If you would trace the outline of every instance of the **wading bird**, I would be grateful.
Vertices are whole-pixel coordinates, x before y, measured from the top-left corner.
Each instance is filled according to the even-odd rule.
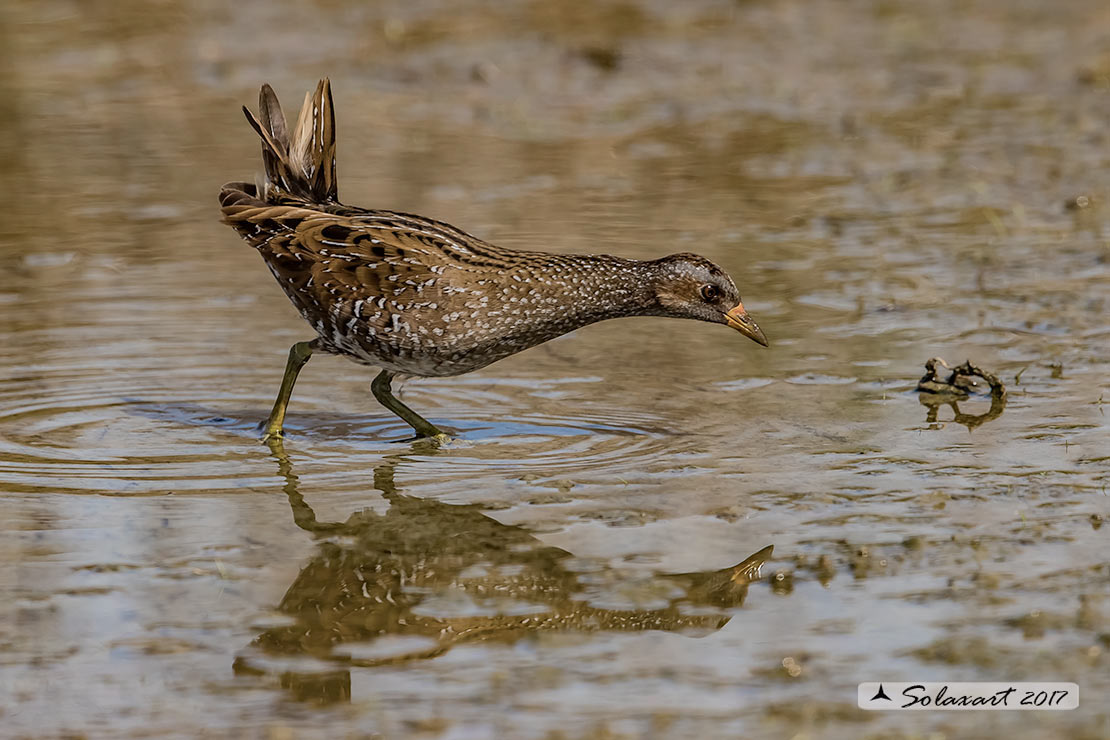
[[[265,179],[258,185],[235,181],[222,186],[220,200],[224,222],[236,230],[260,255],[300,314],[315,330],[317,338],[293,344],[277,399],[265,427],[264,440],[281,437],[284,416],[297,375],[315,350],[344,356],[358,363],[382,368],[370,386],[378,401],[413,427],[418,437],[446,438],[442,432],[391,394],[391,381],[396,374],[430,377],[465,374],[591,323],[618,317],[657,316],[693,319],[726,325],[766,347],[764,334],[746,312],[732,279],[711,260],[684,252],[646,261],[603,255],[567,255],[496,247],[445,223],[416,215],[342,205],[337,197],[334,111],[329,80],[323,79],[307,97],[291,132],[270,85],[261,87],[258,118],[244,107],[247,120],[261,138]]]

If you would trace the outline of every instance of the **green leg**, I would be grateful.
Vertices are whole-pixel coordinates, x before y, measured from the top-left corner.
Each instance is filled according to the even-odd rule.
[[[266,425],[262,441],[266,442],[272,439],[281,439],[283,422],[289,400],[299,372],[312,355],[313,347],[313,341],[295,343],[290,349],[287,364],[278,395]]]
[[[418,437],[430,438],[438,442],[447,442],[450,438],[431,423],[419,415],[395,397],[391,391],[391,381],[394,375],[384,369],[374,380],[371,385],[371,389],[376,399],[384,406],[402,419],[414,429]]]

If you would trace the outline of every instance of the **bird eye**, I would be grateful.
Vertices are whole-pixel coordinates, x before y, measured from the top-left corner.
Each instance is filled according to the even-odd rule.
[[[714,302],[719,297],[720,293],[719,289],[714,285],[710,284],[706,284],[700,287],[700,294],[703,299],[708,302]]]

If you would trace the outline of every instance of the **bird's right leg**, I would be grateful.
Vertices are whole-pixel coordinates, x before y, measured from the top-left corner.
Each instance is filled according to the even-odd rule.
[[[284,418],[290,397],[299,372],[312,355],[314,341],[297,342],[290,348],[287,364],[278,395],[265,427],[263,442],[273,439],[280,439],[283,435],[282,431]]]
[[[449,436],[442,432],[430,422],[418,414],[395,397],[391,390],[392,373],[383,369],[371,384],[371,389],[376,399],[384,406],[409,424],[420,438],[429,438],[439,443],[444,443],[450,440]]]

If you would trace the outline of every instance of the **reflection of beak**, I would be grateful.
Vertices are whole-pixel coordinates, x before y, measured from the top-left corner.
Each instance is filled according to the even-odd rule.
[[[726,313],[725,316],[728,325],[764,347],[768,347],[768,342],[762,331],[747,313],[741,303]]]

